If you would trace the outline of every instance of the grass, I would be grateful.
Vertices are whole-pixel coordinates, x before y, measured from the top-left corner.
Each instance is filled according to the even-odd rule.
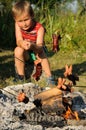
[[[60,50],[56,53],[53,53],[50,49],[48,52],[48,57],[49,59],[52,72],[55,77],[55,78],[62,77],[63,77],[63,74],[65,69],[65,65],[68,64],[68,65],[72,64],[73,66],[73,73],[78,74],[80,80],[78,81],[76,86],[75,89],[77,90],[84,91],[85,93],[86,89],[86,53],[84,52],[82,52],[78,50],[76,51],[77,50],[69,51],[64,51]],[[14,65],[13,51],[7,50],[8,51],[4,50],[0,52],[0,88],[7,87],[5,86],[12,85],[13,83],[12,81],[15,74]],[[45,86],[45,79],[43,75],[41,78],[42,79],[37,82],[35,82],[32,78],[32,82],[33,82],[43,87]]]

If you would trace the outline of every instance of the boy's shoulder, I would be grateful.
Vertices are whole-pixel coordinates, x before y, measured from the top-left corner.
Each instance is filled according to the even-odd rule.
[[[37,30],[41,27],[43,27],[46,33],[46,30],[44,26],[42,26],[44,25],[39,22],[36,22],[36,26],[35,26]]]
[[[40,22],[36,22],[36,27],[43,27],[43,26]]]
[[[34,29],[37,30],[41,29],[39,28],[42,27],[44,28],[42,24],[40,22],[36,22],[35,27]]]

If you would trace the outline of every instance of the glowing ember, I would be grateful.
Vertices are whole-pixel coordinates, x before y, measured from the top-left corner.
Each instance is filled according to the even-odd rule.
[[[72,112],[72,111],[69,106],[68,109],[63,117],[67,120],[68,119],[73,119],[80,120],[78,116],[78,114],[75,110],[75,112]]]

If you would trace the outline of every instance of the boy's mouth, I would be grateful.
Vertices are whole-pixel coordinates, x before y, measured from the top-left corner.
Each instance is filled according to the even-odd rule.
[[[24,30],[28,30],[29,27],[28,26],[24,26],[23,29]]]

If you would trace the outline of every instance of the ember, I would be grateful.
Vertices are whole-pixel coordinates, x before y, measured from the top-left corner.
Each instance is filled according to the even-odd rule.
[[[75,120],[82,123],[82,124],[76,122],[76,126],[80,125],[84,126],[82,125],[86,126],[86,101],[84,93],[76,92],[72,91],[73,81],[66,83],[66,79],[64,78],[58,78],[58,82],[57,86],[54,87],[49,89],[50,90],[42,89],[42,88],[31,83],[30,84],[14,86],[9,86],[4,89],[1,89],[0,96],[0,114],[1,118],[0,122],[1,130],[9,129],[12,130],[26,130],[31,129],[35,130],[35,126],[39,125],[41,127],[37,127],[38,130],[47,130],[47,128],[52,128],[56,127],[57,129],[58,130],[58,128],[62,130],[63,130],[69,129],[68,123],[69,124],[74,125],[67,120],[71,120],[71,122]],[[85,130],[86,128],[86,127],[85,127],[79,129],[78,128],[77,126],[74,130]],[[17,97],[18,100],[17,101],[15,96],[16,92],[18,96]],[[71,74],[71,70],[70,68],[69,74]],[[65,129],[65,126],[67,126],[67,128]],[[65,77],[68,78],[68,77],[69,76]],[[22,92],[20,91],[21,89],[22,91]],[[15,123],[17,122],[18,124]],[[14,127],[13,125],[14,123]]]
[[[73,129],[76,130],[85,130],[86,128],[86,107],[85,102],[86,104],[86,99],[82,101],[83,97],[83,94],[79,93],[71,93],[69,92],[67,96],[66,94],[64,100],[65,104],[69,105],[68,104],[72,105],[72,109],[73,111],[72,114],[72,118],[70,122],[68,118],[66,121],[62,114],[60,105],[58,108],[59,102],[62,105],[63,105],[63,100],[61,100],[59,101],[59,97],[61,99],[61,96],[63,95],[60,95],[54,98],[52,98],[56,100],[56,98],[58,99],[56,103],[54,108],[52,112],[47,113],[43,111],[42,107],[39,108],[35,107],[33,103],[34,99],[34,95],[41,94],[44,90],[33,84],[29,83],[23,85],[9,86],[4,89],[11,92],[9,93],[3,91],[1,91],[0,94],[0,130],[10,129],[11,130],[26,130],[31,129],[36,130],[46,130],[49,128],[53,130],[57,130],[61,128],[61,130]],[[28,103],[18,102],[14,96],[10,94],[11,93],[15,93],[15,90],[17,94],[19,93],[21,89],[23,89],[27,97],[28,94],[29,96],[29,101]],[[45,98],[42,98],[42,101],[50,97],[46,96]],[[61,94],[61,91],[58,90],[57,94]],[[77,118],[77,112],[73,113],[77,110],[78,114],[79,114]],[[73,122],[75,118],[77,122]],[[50,91],[48,91],[50,95],[51,98],[51,96]],[[73,98],[69,98],[70,95]],[[73,105],[71,101],[71,100],[73,100]],[[79,119],[80,117],[80,121],[79,123]],[[74,110],[73,109],[75,109],[76,107],[76,110]],[[79,100],[79,105],[78,103]],[[49,108],[48,106],[47,109]],[[77,106],[78,104],[78,108]],[[84,123],[84,127],[83,125]],[[78,126],[79,125],[81,126]]]
[[[78,114],[75,110],[74,113],[69,106],[68,109],[65,114],[65,115],[62,116],[67,120],[68,119],[73,119],[80,120],[78,116]]]

